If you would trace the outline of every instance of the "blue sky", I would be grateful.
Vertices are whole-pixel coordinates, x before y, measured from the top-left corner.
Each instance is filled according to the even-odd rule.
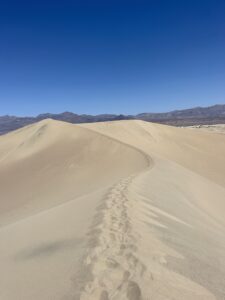
[[[0,1],[0,114],[31,115],[47,112],[57,113],[64,111],[95,114],[104,113],[116,113],[133,114],[143,112],[159,112],[196,106],[206,106],[225,102],[225,0],[214,0],[176,1],[172,0],[126,1],[56,1]]]

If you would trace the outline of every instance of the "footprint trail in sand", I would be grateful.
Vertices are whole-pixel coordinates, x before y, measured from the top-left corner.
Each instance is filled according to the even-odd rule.
[[[127,191],[128,187],[134,177],[132,176],[122,180],[111,189],[107,196],[104,204],[100,211],[96,215],[95,220],[102,220],[90,230],[90,245],[96,245],[90,251],[85,259],[86,266],[92,274],[92,280],[87,282],[79,299],[85,300],[94,299],[104,300],[111,299],[122,299],[137,300],[142,299],[141,294],[141,290],[136,281],[137,275],[141,276],[146,272],[146,268],[138,258],[136,254],[137,250],[139,235],[135,231],[132,225],[130,210],[133,202],[128,199]]]

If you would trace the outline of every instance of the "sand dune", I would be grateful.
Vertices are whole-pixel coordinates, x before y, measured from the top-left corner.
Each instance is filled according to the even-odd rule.
[[[76,125],[50,120],[45,120],[0,137],[0,266],[0,300],[50,299],[115,300],[180,299],[225,299],[225,135],[204,130],[172,127],[138,121],[124,121]]]

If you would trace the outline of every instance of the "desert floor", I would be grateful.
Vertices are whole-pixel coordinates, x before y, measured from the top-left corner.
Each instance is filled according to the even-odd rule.
[[[45,120],[0,137],[0,300],[109,300],[159,300],[163,299],[192,300],[225,299],[225,127],[221,125],[214,128],[178,128],[139,121],[119,121],[76,125],[50,120]]]

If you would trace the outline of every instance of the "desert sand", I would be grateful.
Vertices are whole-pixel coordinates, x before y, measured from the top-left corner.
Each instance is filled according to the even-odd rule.
[[[199,130],[204,130],[217,133],[224,134],[225,134],[225,124],[218,124],[214,125],[203,125],[193,126],[189,126],[189,128],[197,128]]]
[[[119,121],[76,125],[52,120],[45,120],[0,137],[0,300],[7,300],[96,300],[159,300],[164,299],[191,300],[225,299],[225,137],[222,126],[216,130],[178,128],[139,121]]]

